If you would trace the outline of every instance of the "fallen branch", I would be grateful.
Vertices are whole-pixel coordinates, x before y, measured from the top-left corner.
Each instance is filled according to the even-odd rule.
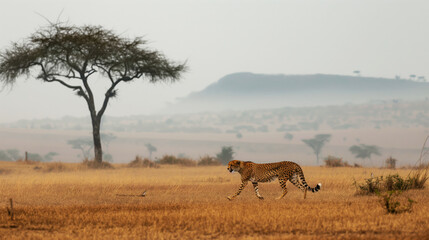
[[[146,195],[146,190],[141,194],[137,195],[129,194],[116,194],[116,196],[127,197],[145,197]]]

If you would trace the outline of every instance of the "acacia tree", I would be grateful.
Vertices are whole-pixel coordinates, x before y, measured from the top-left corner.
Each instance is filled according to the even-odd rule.
[[[177,81],[186,68],[186,63],[175,63],[167,59],[162,53],[145,48],[146,41],[141,38],[130,39],[121,37],[113,32],[98,26],[87,25],[78,27],[60,23],[50,25],[40,29],[31,35],[21,43],[13,43],[11,47],[0,53],[0,80],[4,85],[13,84],[22,75],[29,77],[32,72],[38,71],[35,78],[47,82],[53,82],[58,83],[70,89],[85,100],[89,110],[92,123],[95,161],[102,163],[102,148],[100,136],[100,126],[102,117],[106,110],[110,99],[117,95],[117,85],[123,82],[129,82],[139,79],[146,79],[152,83],[160,81]],[[90,84],[90,78],[97,74],[106,79],[108,86],[104,94],[101,107],[96,108],[94,92]]]
[[[151,144],[150,143],[146,143],[148,144],[145,144],[145,146],[147,149],[149,153],[149,159],[152,160],[152,153],[157,151],[157,148]]]
[[[363,162],[366,158],[371,161],[371,155],[373,154],[377,155],[381,155],[380,151],[378,146],[373,145],[369,145],[361,144],[359,145],[354,145],[349,148],[349,151],[353,154],[354,154],[356,158],[361,158]]]
[[[230,162],[229,161],[233,160],[234,151],[232,146],[223,146],[220,153],[216,154],[216,158],[224,165],[226,165]]]
[[[318,134],[312,139],[303,139],[302,141],[310,147],[312,148],[316,156],[316,163],[319,164],[319,157],[321,150],[325,144],[325,143],[330,141],[331,135],[329,134]]]

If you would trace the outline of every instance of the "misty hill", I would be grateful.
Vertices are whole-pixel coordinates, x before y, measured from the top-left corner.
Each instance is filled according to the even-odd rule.
[[[261,109],[285,107],[303,107],[337,105],[352,103],[364,103],[382,100],[424,100],[429,94],[429,83],[412,81],[411,80],[349,76],[317,74],[311,75],[273,75],[246,73],[234,73],[224,77],[199,92],[195,92],[184,98],[180,99],[168,109],[169,113],[201,112],[208,111],[239,110]]]
[[[254,132],[265,133],[277,133],[326,130],[330,131],[352,129],[379,129],[396,128],[400,129],[417,128],[429,128],[429,100],[421,101],[380,101],[375,103],[317,107],[288,107],[273,109],[266,109],[235,111],[213,112],[182,114],[162,115],[113,117],[107,116],[103,118],[102,127],[103,131],[124,132],[194,133],[207,133],[230,134]],[[90,117],[75,117],[67,116],[60,119],[44,119],[22,120],[6,124],[0,124],[0,128],[32,129],[85,131],[90,133],[92,129]]]

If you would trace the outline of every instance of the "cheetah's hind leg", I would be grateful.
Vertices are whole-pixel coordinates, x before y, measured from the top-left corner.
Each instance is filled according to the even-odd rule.
[[[285,178],[279,178],[279,182],[281,187],[283,191],[282,195],[276,199],[278,200],[282,199],[287,193],[288,191],[286,185],[287,179]]]

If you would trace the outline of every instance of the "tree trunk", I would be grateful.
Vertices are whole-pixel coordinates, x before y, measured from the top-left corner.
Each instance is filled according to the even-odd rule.
[[[96,119],[92,119],[93,134],[94,150],[94,156],[95,156],[94,160],[99,163],[103,162],[102,161],[102,147],[100,133],[100,121]]]

